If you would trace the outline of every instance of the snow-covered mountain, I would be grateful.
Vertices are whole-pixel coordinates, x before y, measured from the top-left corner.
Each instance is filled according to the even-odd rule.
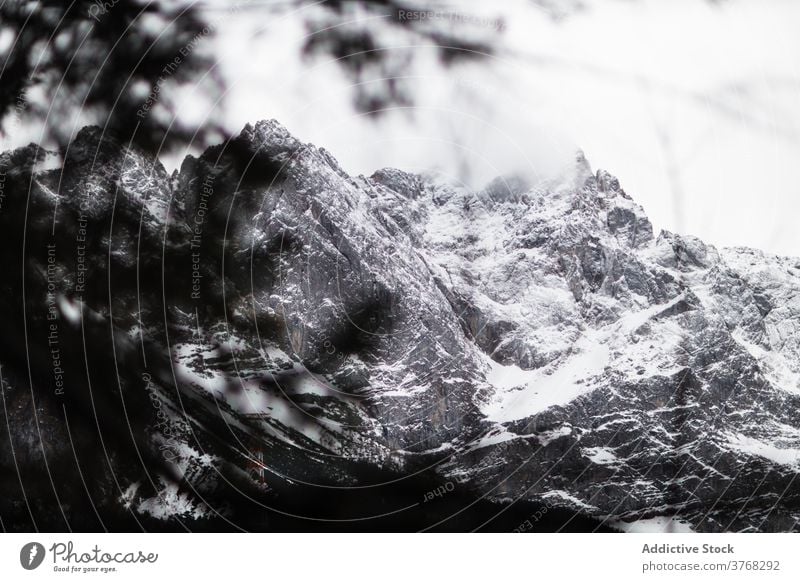
[[[59,169],[45,169],[50,155],[31,146],[0,156],[6,198],[0,216],[4,240],[0,308],[5,327],[0,352],[10,447],[2,448],[2,466],[21,477],[5,484],[6,513],[43,518],[64,488],[129,525],[173,518],[188,528],[241,520],[243,499],[262,508],[290,498],[278,513],[298,512],[312,530],[322,521],[335,524],[417,512],[448,495],[461,503],[441,515],[444,522],[478,502],[488,510],[471,528],[502,522],[509,508],[548,513],[550,529],[642,528],[646,525],[677,530],[789,531],[798,528],[800,490],[800,261],[742,248],[718,250],[693,237],[654,231],[646,216],[609,173],[591,170],[582,155],[559,179],[532,183],[519,177],[499,178],[477,193],[439,179],[386,168],[369,177],[350,177],[326,150],[299,142],[275,121],[245,127],[239,136],[186,161],[171,177],[153,157],[86,128],[69,148]],[[332,491],[345,491],[356,499],[337,511],[322,501]],[[386,510],[385,514],[358,512],[358,502]],[[44,492],[32,502],[24,484]],[[46,460],[65,456],[71,461],[50,467]],[[94,450],[101,460],[90,464],[84,451]],[[50,477],[30,486],[30,475]]]

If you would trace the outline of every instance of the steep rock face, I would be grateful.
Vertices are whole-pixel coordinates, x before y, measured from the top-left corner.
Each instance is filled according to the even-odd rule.
[[[403,478],[425,470],[471,494],[498,502],[542,502],[565,511],[564,528],[574,514],[625,529],[625,522],[657,517],[698,530],[792,530],[800,517],[796,476],[800,468],[800,261],[743,249],[717,250],[692,237],[654,232],[648,218],[609,173],[591,171],[583,156],[558,180],[531,184],[520,178],[499,178],[477,193],[431,177],[386,168],[368,177],[349,177],[327,151],[298,141],[273,120],[246,127],[239,136],[186,161],[171,177],[155,159],[86,128],[50,171],[42,164],[57,157],[32,147],[0,156],[0,168],[8,177],[0,220],[6,238],[1,267],[22,277],[2,280],[0,307],[6,328],[0,353],[11,448],[2,450],[2,465],[8,469],[21,455],[24,483],[60,475],[70,496],[80,498],[84,481],[71,466],[46,466],[45,459],[69,455],[69,425],[96,426],[98,434],[77,430],[80,445],[107,452],[86,495],[123,523],[174,518],[189,524],[237,515],[230,498],[267,499],[275,492],[303,497],[298,488],[372,487],[386,480],[375,469]],[[39,508],[10,484],[11,514],[46,519],[54,496],[44,482]],[[63,384],[57,386],[50,326],[55,325]]]
[[[666,515],[686,520],[701,529],[793,528],[797,515],[797,488],[794,482],[800,462],[796,413],[799,400],[797,336],[798,262],[738,248],[719,252],[695,238],[663,233],[654,241],[650,222],[607,173],[588,174],[579,159],[576,181],[533,188],[522,202],[444,205],[431,217],[424,251],[441,271],[438,279],[448,294],[459,298],[463,327],[491,359],[487,361],[490,395],[477,394],[482,411],[495,425],[482,440],[449,459],[444,470],[453,477],[483,484],[487,495],[517,499],[538,495],[612,521]],[[452,224],[464,224],[473,235],[465,238]]]
[[[446,301],[403,227],[386,210],[399,195],[375,183],[349,178],[327,152],[298,142],[273,121],[247,128],[236,140],[236,147],[244,150],[268,174],[246,183],[228,152],[208,152],[199,160],[186,163],[179,179],[188,183],[201,183],[214,176],[214,189],[236,193],[236,202],[215,202],[245,216],[235,228],[226,230],[229,261],[226,271],[237,290],[226,298],[226,305],[243,331],[261,319],[282,323],[267,330],[266,337],[317,377],[319,382],[347,398],[365,403],[378,420],[386,445],[399,450],[431,449],[469,435],[478,413],[469,398],[479,374],[477,350],[466,340]],[[252,343],[253,337],[245,336],[243,342]],[[322,415],[328,407],[320,402]]]

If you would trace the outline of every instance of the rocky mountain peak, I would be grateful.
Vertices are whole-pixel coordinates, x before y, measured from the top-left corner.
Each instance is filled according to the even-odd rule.
[[[72,459],[62,415],[64,407],[85,419],[101,413],[102,423],[80,422],[80,444],[96,446],[95,427],[119,437],[119,451],[94,478],[104,513],[127,508],[157,520],[179,515],[201,520],[213,515],[208,499],[225,500],[232,482],[256,498],[280,491],[290,498],[304,487],[372,486],[376,470],[400,480],[422,472],[496,504],[537,503],[616,526],[656,517],[695,530],[785,530],[797,526],[799,494],[793,484],[800,468],[800,265],[797,259],[774,257],[748,249],[716,249],[694,237],[663,232],[657,238],[646,215],[609,172],[591,170],[582,153],[564,176],[544,182],[507,175],[477,191],[430,176],[383,168],[369,177],[349,177],[327,151],[299,141],[276,121],[261,121],[198,157],[188,157],[172,178],[155,158],[88,129],[81,132],[58,170],[36,170],[34,148],[1,155],[2,167],[31,169],[6,183],[0,226],[28,247],[9,245],[0,256],[4,272],[17,272],[21,253],[28,252],[24,280],[3,282],[0,311],[8,330],[0,349],[4,381],[33,389],[12,391],[10,423],[29,427],[34,393],[52,428],[45,436],[48,451]],[[61,363],[70,391],[56,393],[46,337],[54,319],[64,348]],[[151,484],[124,441],[129,435],[165,478]],[[83,486],[71,467],[57,473],[77,493]],[[21,429],[8,435],[15,447],[33,447]],[[128,434],[119,433],[120,415],[133,415]],[[26,346],[38,372],[30,373],[21,346]],[[24,214],[29,190],[35,216]],[[115,359],[96,360],[112,346]],[[262,460],[253,476],[254,450]],[[36,475],[36,461],[23,469]]]

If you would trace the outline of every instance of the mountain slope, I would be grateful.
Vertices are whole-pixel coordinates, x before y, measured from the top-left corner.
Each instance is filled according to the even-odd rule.
[[[176,522],[185,527],[285,528],[291,514],[306,528],[343,528],[354,520],[379,529],[432,527],[513,529],[532,514],[548,529],[629,528],[628,522],[654,519],[675,529],[785,531],[797,529],[800,458],[800,261],[743,249],[717,250],[692,237],[654,232],[646,216],[609,173],[591,171],[583,156],[558,180],[530,184],[519,178],[498,179],[476,193],[436,178],[386,168],[368,177],[349,177],[327,151],[298,141],[273,120],[246,127],[240,135],[185,162],[171,177],[149,154],[125,147],[93,128],[84,129],[54,169],[46,169],[49,155],[33,146],[0,156],[0,169],[9,176],[0,221],[6,243],[0,258],[8,277],[0,289],[0,307],[6,327],[0,348],[9,443],[0,460],[8,473],[5,514],[40,522],[65,505],[59,490],[124,528]],[[93,464],[74,451],[104,450],[104,461]],[[436,512],[428,501],[451,499]],[[471,506],[481,510],[459,522]]]

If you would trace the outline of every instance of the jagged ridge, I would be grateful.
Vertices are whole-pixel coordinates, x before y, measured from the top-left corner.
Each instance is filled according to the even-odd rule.
[[[407,474],[429,466],[442,478],[490,499],[540,501],[615,524],[659,516],[675,526],[704,530],[792,530],[800,517],[794,480],[800,467],[800,433],[796,415],[800,401],[800,261],[743,249],[717,250],[693,237],[654,232],[644,212],[606,171],[592,172],[582,155],[559,179],[538,183],[500,178],[476,193],[435,178],[385,168],[369,177],[349,177],[327,151],[298,141],[275,121],[247,126],[237,138],[186,161],[172,177],[145,152],[129,150],[91,128],[81,132],[58,170],[36,170],[34,147],[0,156],[0,166],[20,195],[7,201],[0,218],[10,240],[22,240],[22,192],[31,192],[27,246],[4,253],[5,268],[27,251],[27,314],[45,338],[52,305],[62,335],[85,333],[87,317],[99,329],[112,325],[118,359],[125,362],[119,393],[141,401],[140,446],[157,451],[167,446],[178,484],[148,485],[135,466],[111,467],[124,476],[117,485],[106,475],[102,495],[143,515],[197,519],[216,512],[203,499],[218,492],[221,465],[258,491],[280,482],[363,486],[365,465]],[[11,324],[0,360],[17,383],[25,380],[14,338],[25,334],[13,299],[22,295],[16,283],[3,282],[3,310]],[[52,388],[52,359],[41,349],[42,374],[33,380],[46,395]],[[64,370],[73,387],[87,382],[80,352]],[[57,277],[43,252],[51,231],[55,233]]]

